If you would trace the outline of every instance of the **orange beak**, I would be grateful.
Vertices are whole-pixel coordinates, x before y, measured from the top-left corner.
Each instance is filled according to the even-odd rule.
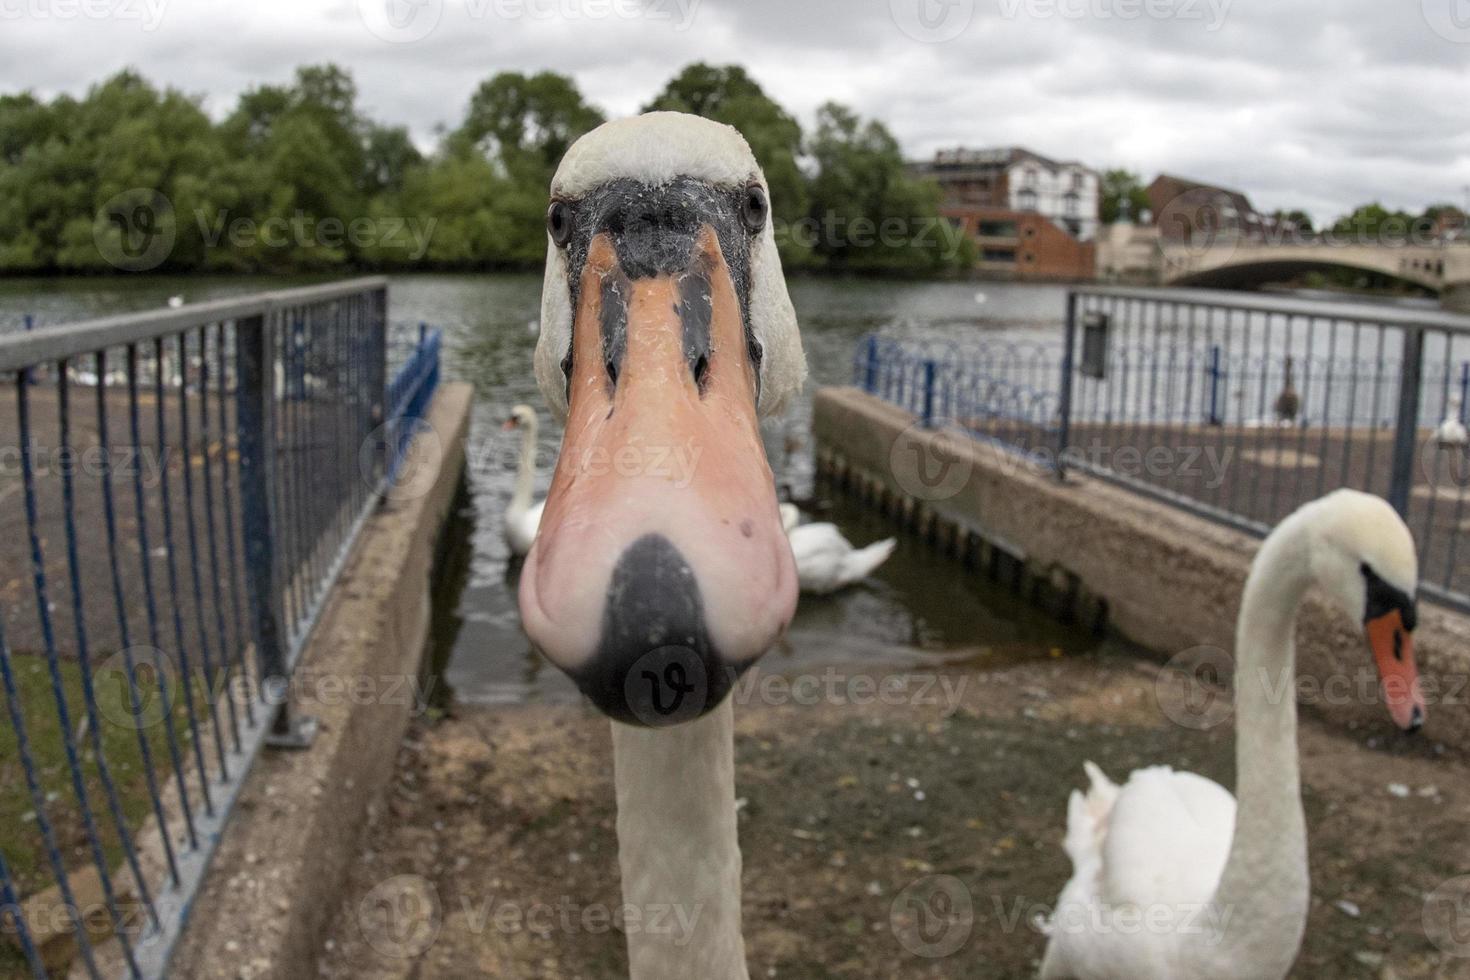
[[[735,679],[775,642],[794,614],[797,592],[793,557],[779,518],[774,482],[766,459],[756,413],[757,369],[751,359],[739,299],[716,234],[706,225],[696,233],[688,269],[628,277],[610,234],[592,237],[579,283],[573,329],[566,433],[534,546],[527,557],[518,595],[525,629],[536,646],[571,678],[604,713],[622,722],[651,726],[675,724],[705,714],[725,699]]]
[[[1394,721],[1401,730],[1412,732],[1422,727],[1426,715],[1425,704],[1415,660],[1413,634],[1406,628],[1401,611],[1395,610],[1366,622],[1366,632],[1383,688],[1385,700]]]

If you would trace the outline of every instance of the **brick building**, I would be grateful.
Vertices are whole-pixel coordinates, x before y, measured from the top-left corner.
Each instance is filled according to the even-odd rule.
[[[978,248],[977,270],[991,275],[1021,279],[1091,279],[1095,273],[1094,239],[1098,230],[1099,179],[1095,172],[1076,162],[1059,162],[1020,147],[989,150],[947,150],[938,152],[933,160],[911,165],[913,174],[937,182],[943,193],[941,213],[973,238]]]

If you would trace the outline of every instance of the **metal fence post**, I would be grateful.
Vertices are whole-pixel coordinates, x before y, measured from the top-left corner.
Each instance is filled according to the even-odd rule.
[[[23,318],[24,331],[28,333],[34,330],[35,323],[34,314],[26,313]],[[22,379],[23,383],[28,384],[34,383],[32,369],[28,367],[22,371]]]
[[[1467,402],[1470,402],[1470,362],[1464,362],[1462,366],[1460,384],[1460,407],[1457,419],[1462,423],[1466,422],[1467,414]]]
[[[1418,442],[1419,413],[1422,390],[1424,343],[1424,331],[1422,327],[1406,326],[1404,330],[1403,358],[1395,436],[1393,448],[1391,481],[1388,500],[1402,516],[1407,517],[1411,489],[1413,485],[1413,470]]]
[[[369,313],[366,334],[362,341],[365,346],[367,359],[366,368],[371,423],[374,428],[389,422],[387,358],[388,352],[387,293],[386,287],[372,292],[368,301]],[[393,455],[388,438],[374,440],[377,457],[374,478],[380,479],[389,473]]]
[[[1059,424],[1057,454],[1055,465],[1058,478],[1064,480],[1066,469],[1065,458],[1071,442],[1071,428],[1073,407],[1075,354],[1077,331],[1077,293],[1068,291],[1065,332],[1065,346],[1063,358],[1059,402]]]
[[[1209,397],[1209,406],[1206,420],[1208,425],[1217,427],[1223,425],[1223,420],[1220,414],[1220,405],[1219,398],[1221,382],[1223,378],[1222,365],[1222,349],[1220,345],[1214,345],[1211,350],[1211,358],[1208,373],[1210,378]]]
[[[870,335],[867,339],[867,352],[865,368],[864,390],[870,395],[876,393],[879,352],[878,354],[878,339],[876,335]]]
[[[289,677],[283,624],[281,583],[278,578],[275,545],[276,517],[271,490],[277,449],[275,371],[270,325],[264,316],[255,316],[236,322],[237,366],[237,416],[241,504],[246,580],[262,692],[280,700],[267,743],[275,747],[309,747],[315,733],[315,719],[293,719],[290,708]]]
[[[924,363],[924,383],[922,407],[922,425],[927,428],[932,426],[934,418],[934,405],[936,370],[936,363],[931,359],[926,359]]]

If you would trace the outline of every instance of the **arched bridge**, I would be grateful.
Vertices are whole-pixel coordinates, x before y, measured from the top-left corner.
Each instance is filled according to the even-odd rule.
[[[1223,240],[1207,244],[1183,242],[1162,244],[1162,279],[1165,284],[1222,287],[1243,287],[1315,270],[1352,269],[1390,276],[1440,294],[1448,305],[1462,306],[1470,302],[1470,241],[1445,244],[1350,244],[1319,240],[1284,243],[1263,243]]]

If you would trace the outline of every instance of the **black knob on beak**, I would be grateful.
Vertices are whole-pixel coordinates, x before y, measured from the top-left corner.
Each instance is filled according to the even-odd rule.
[[[617,563],[610,582],[600,644],[596,654],[572,676],[582,691],[602,712],[623,723],[647,727],[665,727],[690,721],[711,712],[729,693],[736,671],[723,663],[710,642],[699,589],[694,573],[676,547],[662,535],[648,534],[628,546]]]

